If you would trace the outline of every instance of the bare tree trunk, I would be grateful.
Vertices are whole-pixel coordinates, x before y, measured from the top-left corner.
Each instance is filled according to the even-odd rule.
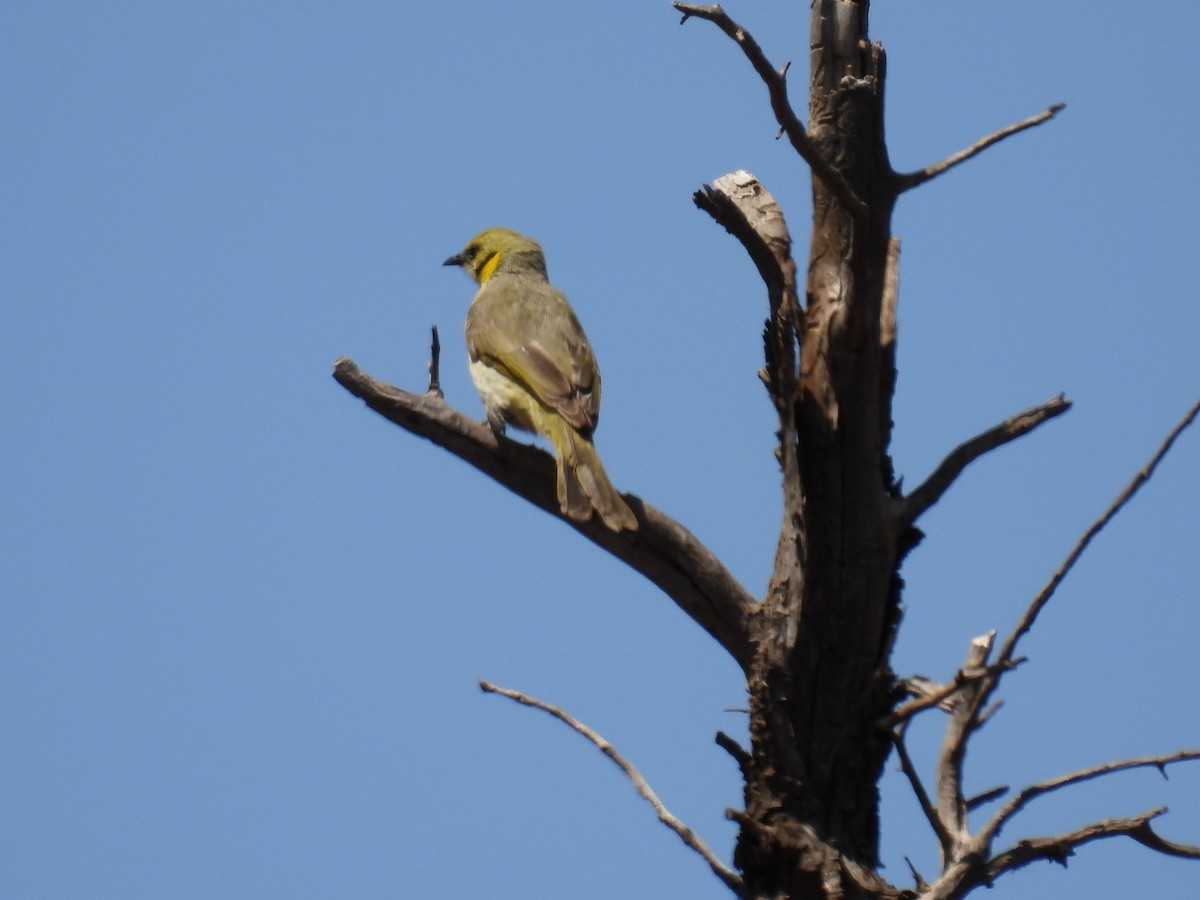
[[[754,897],[877,897],[880,886],[868,873],[878,865],[878,781],[891,744],[879,726],[898,697],[888,660],[898,616],[900,552],[891,526],[894,491],[888,450],[894,365],[894,301],[888,300],[891,214],[896,196],[883,138],[883,53],[866,41],[866,4],[813,0],[809,137],[813,148],[843,176],[859,209],[814,171],[812,241],[803,308],[783,302],[769,325],[771,384],[780,418],[784,519],[771,586],[756,623],[757,651],[750,676],[752,751],[747,773],[746,810],[735,859]]]

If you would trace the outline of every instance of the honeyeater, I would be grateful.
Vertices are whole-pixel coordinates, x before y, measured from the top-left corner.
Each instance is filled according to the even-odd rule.
[[[489,229],[475,236],[460,253],[447,259],[444,264],[460,266],[480,285],[466,318],[466,338],[471,376],[484,402],[488,424],[500,434],[506,424],[544,436],[554,447],[557,467],[557,497],[563,513],[575,521],[587,521],[595,512],[612,531],[637,530],[637,518],[606,476],[591,437],[598,423],[602,380],[592,348],[566,297],[549,283],[543,251],[537,242],[508,229]]]

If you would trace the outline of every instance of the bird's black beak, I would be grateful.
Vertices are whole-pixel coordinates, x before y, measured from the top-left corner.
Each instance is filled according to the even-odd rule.
[[[444,266],[462,266],[464,261],[463,254],[459,253],[447,259],[443,263]]]

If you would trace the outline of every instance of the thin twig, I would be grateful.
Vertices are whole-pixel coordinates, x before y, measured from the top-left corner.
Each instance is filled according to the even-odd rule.
[[[1030,802],[1040,796],[1067,787],[1118,772],[1139,768],[1154,768],[1165,774],[1166,765],[1182,762],[1200,760],[1200,750],[1185,750],[1169,755],[1116,761],[1092,767],[1032,785],[1023,789],[1002,807],[979,834],[980,841],[989,842],[995,838],[1006,824]]]
[[[988,803],[998,799],[1006,795],[1009,791],[1011,787],[1002,785],[988,790],[967,799],[966,804],[968,813]]]
[[[737,763],[743,774],[747,774],[752,763],[752,755],[734,739],[721,730],[715,734],[714,742],[732,756]]]
[[[829,162],[813,144],[804,126],[793,109],[788,98],[785,67],[781,70],[772,65],[759,45],[747,30],[732,20],[719,5],[703,6],[673,1],[673,6],[683,14],[682,22],[692,17],[712,22],[739,46],[768,89],[771,107],[781,128],[798,154],[808,163],[814,174],[855,217],[861,220],[869,213],[868,207],[856,194],[841,172]]]
[[[739,897],[746,897],[745,887],[738,875],[721,862],[712,851],[694,831],[669,812],[635,767],[621,756],[611,744],[596,732],[560,709],[517,691],[502,688],[482,680],[478,683],[484,692],[498,694],[522,704],[545,712],[562,722],[592,743],[627,776],[640,796],[652,806],[659,820],[671,830],[690,848],[702,857],[717,876]]]
[[[427,393],[443,399],[444,394],[440,385],[440,340],[437,326],[435,324],[432,328],[431,347],[431,356],[429,364],[429,382]]]
[[[948,859],[953,851],[955,839],[951,834],[935,808],[908,752],[904,737],[906,723],[890,735],[903,772],[909,781],[919,805],[940,842],[944,857]]]
[[[914,880],[917,891],[921,891],[928,887],[928,883],[926,882],[909,857],[905,855],[904,859]]]
[[[1136,475],[1110,506],[1091,526],[1080,539],[1067,557],[1029,606],[1019,623],[1002,647],[997,661],[1002,662],[1013,658],[1018,641],[1031,629],[1039,614],[1096,535],[1113,519],[1151,477],[1178,437],[1195,419],[1200,412],[1199,399],[1166,437],[1152,458]]]
[[[937,163],[920,170],[903,174],[897,174],[896,179],[897,192],[902,192],[918,186],[942,174],[977,155],[984,150],[1006,138],[1041,124],[1051,119],[1066,106],[1062,103],[1057,103],[1040,113],[996,132],[978,141],[969,147]]]
[[[1026,434],[1045,422],[1069,410],[1072,403],[1061,394],[1040,405],[1018,413],[996,426],[966,441],[951,452],[924,482],[901,501],[897,517],[897,524],[899,531],[912,525],[921,515],[938,501],[968,465],[986,453]]]

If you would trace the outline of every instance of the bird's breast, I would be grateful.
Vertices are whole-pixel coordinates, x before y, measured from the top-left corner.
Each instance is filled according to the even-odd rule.
[[[482,399],[489,418],[498,417],[516,428],[536,433],[542,431],[537,426],[544,412],[541,406],[526,388],[482,360],[473,360],[469,366],[470,375]]]

